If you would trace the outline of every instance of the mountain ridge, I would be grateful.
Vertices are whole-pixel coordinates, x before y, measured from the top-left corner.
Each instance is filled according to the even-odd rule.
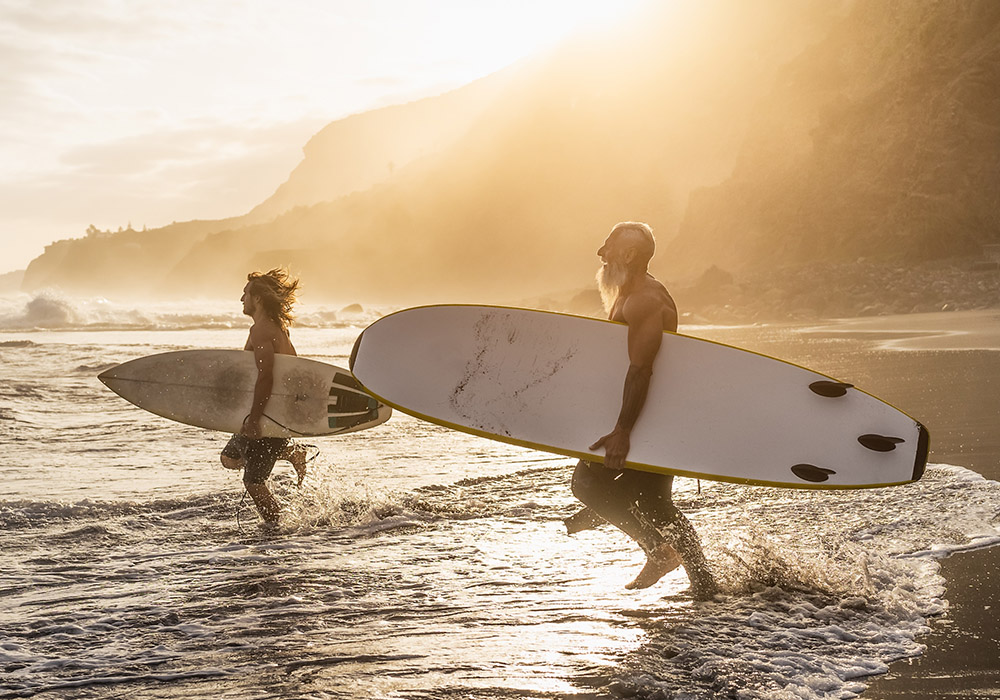
[[[246,270],[288,263],[315,297],[379,301],[477,300],[518,297],[577,286],[593,276],[596,246],[619,219],[642,219],[654,225],[661,246],[652,270],[671,282],[690,283],[712,265],[748,274],[774,267],[865,257],[895,262],[897,241],[912,242],[916,260],[955,255],[947,236],[963,226],[962,254],[998,237],[1000,209],[996,194],[975,185],[996,171],[1000,56],[990,46],[1000,24],[1000,14],[985,0],[961,4],[883,1],[867,3],[776,0],[752,7],[734,0],[714,0],[676,10],[653,4],[636,24],[573,42],[443,96],[329,124],[306,145],[304,159],[274,195],[243,217],[146,234],[57,242],[28,267],[24,288],[56,284],[81,293],[220,296],[242,285]],[[906,209],[906,199],[892,193],[912,180],[944,189],[949,206]],[[336,170],[348,153],[371,155],[349,177]],[[399,134],[400,123],[422,111],[412,134]],[[397,146],[364,149],[382,136]],[[175,246],[150,243],[175,236]],[[456,119],[441,121],[461,103]]]

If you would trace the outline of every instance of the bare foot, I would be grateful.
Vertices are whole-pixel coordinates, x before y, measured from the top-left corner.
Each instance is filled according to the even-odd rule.
[[[658,582],[662,577],[682,564],[681,556],[669,544],[661,544],[648,555],[647,561],[643,568],[635,579],[624,587],[628,590],[634,590],[647,588]]]
[[[301,486],[306,475],[307,467],[307,451],[305,447],[295,443],[287,455],[283,455],[292,465],[297,475],[297,485]]]
[[[588,507],[585,507],[573,515],[564,519],[568,534],[572,535],[579,532],[595,528],[602,524],[606,521]]]

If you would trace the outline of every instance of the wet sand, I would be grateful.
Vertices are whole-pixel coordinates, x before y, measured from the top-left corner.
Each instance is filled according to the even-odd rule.
[[[849,319],[819,326],[803,333],[842,337],[852,337],[873,342],[886,349],[934,351],[932,350],[1000,350],[1000,310],[915,314],[900,316]]]
[[[950,606],[946,615],[930,621],[931,633],[919,640],[928,647],[924,655],[890,664],[888,674],[870,679],[869,687],[861,697],[888,700],[927,698],[943,699],[950,698],[976,699],[1000,697],[1000,546],[987,549],[957,554],[942,560],[942,573],[947,582],[945,596]]]
[[[804,329],[778,326],[754,340],[742,338],[737,330],[717,330],[697,334],[787,359],[853,383],[906,412],[927,426],[931,435],[930,462],[967,466],[991,480],[1000,480],[1000,310],[925,314],[844,320]],[[891,663],[887,675],[870,678],[863,698],[894,700],[902,698],[1000,698],[1000,546],[953,555],[941,561],[949,608],[945,615],[929,620],[930,633],[919,640],[928,647],[923,656]]]

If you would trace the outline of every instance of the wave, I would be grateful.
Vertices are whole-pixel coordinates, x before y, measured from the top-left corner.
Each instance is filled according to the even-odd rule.
[[[0,297],[0,331],[75,330],[222,330],[246,327],[248,321],[238,304],[231,301],[208,301],[202,300],[136,303],[132,304],[113,301],[98,297],[92,298],[70,297],[50,289],[31,295],[20,294],[14,297]],[[301,306],[297,311],[295,326],[307,328],[330,328],[366,325],[382,315],[380,311],[354,305],[338,310],[323,306]],[[0,347],[31,347],[30,341],[17,340],[0,343]]]
[[[80,365],[74,369],[74,373],[89,375],[98,374],[108,369],[118,366],[118,363],[112,362],[107,363],[102,363],[94,365]]]
[[[0,529],[29,529],[46,527],[58,523],[78,521],[105,523],[114,518],[154,516],[167,519],[175,519],[195,511],[204,518],[220,513],[230,512],[235,498],[232,494],[221,493],[144,501],[104,501],[88,499],[72,502],[56,500],[36,500],[30,499],[0,500]]]

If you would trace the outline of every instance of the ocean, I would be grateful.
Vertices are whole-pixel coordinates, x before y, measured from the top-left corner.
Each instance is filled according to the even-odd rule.
[[[783,490],[677,478],[674,499],[695,525],[724,592],[711,602],[693,599],[682,568],[642,592],[623,589],[644,563],[638,548],[611,526],[569,536],[561,520],[578,509],[568,486],[574,460],[457,433],[395,412],[389,423],[361,433],[307,441],[320,450],[300,488],[288,463],[278,463],[271,483],[286,511],[277,530],[263,528],[236,473],[222,468],[217,457],[229,436],[174,423],[132,407],[96,379],[101,370],[136,357],[180,348],[242,348],[248,324],[236,302],[136,305],[44,294],[0,297],[0,698],[557,698],[858,698],[872,675],[885,673],[889,663],[923,653],[922,638],[948,608],[939,560],[955,552],[1000,544],[996,419],[997,346],[939,342],[946,334],[901,328],[780,326],[682,327],[681,331],[783,357],[858,384],[923,421],[931,432],[931,464],[921,482],[901,487],[840,492]],[[291,335],[301,355],[345,367],[356,334],[387,308],[352,313],[305,305]]]

